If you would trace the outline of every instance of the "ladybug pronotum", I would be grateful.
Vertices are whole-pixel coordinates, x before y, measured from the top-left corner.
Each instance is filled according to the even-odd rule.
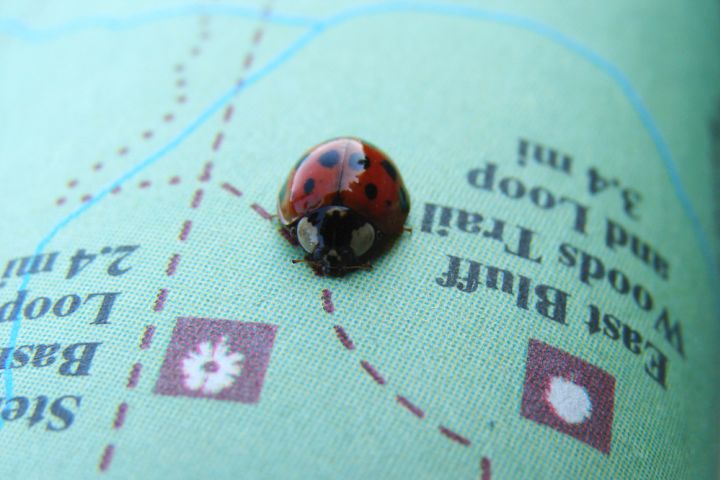
[[[304,155],[292,170],[280,192],[278,202],[278,215],[283,227],[306,251],[305,261],[324,274],[340,275],[352,269],[369,268],[368,261],[388,239],[401,234],[410,209],[410,200],[399,171],[389,157],[373,145],[356,138],[345,137],[331,140],[316,146]]]

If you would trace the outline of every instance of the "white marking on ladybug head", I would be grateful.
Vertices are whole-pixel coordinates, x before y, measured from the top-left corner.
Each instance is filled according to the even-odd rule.
[[[300,244],[305,251],[309,253],[313,253],[319,242],[317,228],[304,216],[299,222],[297,228],[297,237]]]
[[[364,225],[352,231],[350,246],[357,258],[368,252],[373,245],[375,240],[375,231],[373,227],[370,223],[365,223]]]
[[[334,206],[333,207],[329,207],[325,212],[326,215],[336,215],[341,218],[345,217],[348,213],[348,207]]]

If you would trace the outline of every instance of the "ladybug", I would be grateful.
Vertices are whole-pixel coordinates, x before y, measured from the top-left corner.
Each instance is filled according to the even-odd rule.
[[[297,163],[279,192],[277,213],[283,228],[306,252],[306,261],[322,274],[341,275],[352,269],[371,267],[367,262],[387,240],[400,234],[405,230],[404,224],[410,209],[410,200],[399,171],[389,157],[375,146],[357,138],[343,137],[328,141],[312,148]],[[304,260],[293,260],[294,264]]]

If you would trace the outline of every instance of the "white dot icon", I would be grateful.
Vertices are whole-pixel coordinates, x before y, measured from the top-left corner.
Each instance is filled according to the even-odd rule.
[[[572,424],[582,423],[589,418],[592,412],[592,403],[588,394],[585,388],[561,377],[556,376],[551,379],[548,389],[546,391],[546,399],[552,407],[556,415],[566,422]]]

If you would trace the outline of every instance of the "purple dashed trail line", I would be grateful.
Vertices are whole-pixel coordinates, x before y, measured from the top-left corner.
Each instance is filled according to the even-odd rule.
[[[386,382],[384,378],[369,362],[363,360],[360,362],[362,367],[371,377],[374,381],[380,385],[385,385]]]
[[[414,415],[419,419],[424,419],[426,414],[420,407],[403,395],[397,394],[396,397],[397,404]],[[468,438],[442,425],[438,425],[438,430],[441,434],[453,442],[466,447],[470,446],[472,443]],[[387,381],[372,364],[365,360],[361,360],[360,364],[365,371],[378,385],[385,386]],[[350,351],[355,349],[355,345],[341,325],[334,325],[333,329],[339,341],[346,350]],[[484,457],[481,464],[483,472],[488,472],[487,475],[483,473],[482,480],[490,480],[490,461]],[[324,288],[322,297],[323,299],[323,308],[326,308],[328,301],[332,302],[330,290]]]
[[[246,69],[250,67],[252,65],[254,57],[252,53],[250,53],[245,57],[243,65]]]
[[[481,461],[481,480],[491,480],[491,464],[490,460],[486,457],[483,457]]]
[[[230,122],[232,118],[234,112],[234,108],[233,104],[229,104],[226,108],[223,115],[223,121],[226,123]]]
[[[179,236],[179,240],[185,242],[188,238],[189,234],[192,227],[192,221],[188,220],[187,220],[183,223]]]
[[[223,140],[224,136],[223,132],[218,132],[213,142],[212,146],[212,150],[216,152],[219,150],[222,145]]]
[[[145,329],[140,346],[140,349],[144,350],[150,347],[152,342],[153,337],[156,329],[155,325],[148,325]]]
[[[168,293],[168,290],[165,288],[161,288],[158,293],[156,299],[153,309],[155,312],[159,312],[163,310],[165,301],[166,301]]]
[[[163,182],[157,182],[153,184],[150,180],[142,180],[136,186],[138,190],[148,190],[152,186],[165,184]],[[181,177],[176,175],[168,178],[167,184],[173,186],[181,184]],[[68,197],[62,196],[56,199],[56,205],[63,205],[68,201]],[[119,185],[110,192],[115,196],[119,194],[123,191],[129,191],[130,189],[123,190]],[[92,198],[90,194],[86,194],[81,197],[80,202],[86,202]],[[96,167],[101,166],[99,163]],[[99,168],[95,169],[99,171]]]
[[[123,426],[128,409],[128,405],[125,401],[118,406],[115,419],[113,423],[113,429],[119,429]]]
[[[339,325],[335,325],[334,328],[336,334],[338,338],[344,347],[348,350],[352,350],[355,348],[354,344],[343,328]]]
[[[133,389],[138,385],[141,371],[142,371],[142,364],[138,362],[133,365],[128,379],[127,385],[126,385],[128,389]]]
[[[202,189],[197,189],[194,194],[191,203],[191,208],[193,209],[197,209],[201,204],[203,198],[204,192]]]
[[[178,254],[173,254],[169,261],[168,265],[166,269],[166,275],[169,276],[173,276],[175,273],[177,269],[180,259],[180,255]]]
[[[464,446],[470,446],[471,444],[470,440],[447,428],[441,425],[438,430],[444,435],[450,439]]]
[[[186,71],[185,64],[181,63],[174,64],[173,70],[177,75],[175,79],[174,84],[177,89],[184,89],[187,85],[187,78],[182,74]],[[141,131],[140,137],[145,140],[150,140],[156,135],[152,129],[148,128]],[[118,148],[116,151],[117,156],[124,157],[129,153],[129,147],[125,145]],[[166,112],[162,117],[162,122],[169,123],[175,119],[175,114],[172,112]],[[199,29],[198,37],[204,40],[209,38],[209,34],[204,25],[200,31]],[[95,172],[100,171],[104,166],[103,162],[97,162],[90,168]],[[200,53],[199,47],[193,47],[190,51],[190,57],[197,57]],[[181,95],[176,98],[177,103],[184,104],[187,99],[186,95]],[[60,197],[54,202],[59,206],[65,203],[65,197]],[[77,185],[77,180],[74,181]]]
[[[332,299],[332,293],[327,289],[323,289],[322,293],[323,303],[323,309],[324,309],[326,313],[333,313],[334,311],[334,305]]]
[[[113,444],[108,444],[105,448],[102,454],[100,462],[98,468],[99,466],[100,471],[105,472],[109,467],[112,461],[113,456],[115,448]]]
[[[266,211],[263,207],[256,203],[252,203],[254,204],[251,204],[251,208],[257,212],[261,217],[267,220],[270,220],[274,217]]]
[[[203,171],[199,179],[202,182],[207,182],[211,179],[213,166],[213,162],[206,162],[205,167],[204,165]]]
[[[106,472],[110,466],[115,450],[114,443],[108,443],[103,450],[98,467],[101,472]],[[139,362],[135,362],[131,367],[126,383],[127,389],[135,389],[139,383],[143,365]],[[123,401],[118,405],[115,417],[112,425],[115,430],[122,428],[125,422],[129,408],[128,402]],[[150,349],[156,329],[156,325],[146,325],[139,347],[140,351]],[[165,273],[168,278],[175,275],[179,267],[181,257],[180,253],[174,253],[170,257],[165,267]],[[162,312],[168,297],[168,289],[160,287],[152,308],[153,312]],[[185,64],[179,63],[174,67],[177,74],[176,85],[177,89],[184,89],[188,83],[184,75]],[[184,220],[177,238],[178,242],[187,242],[193,225],[192,220]],[[210,182],[214,165],[211,159],[205,163],[198,178],[199,182]],[[201,187],[194,191],[190,203],[190,209],[198,209],[203,201],[204,191]],[[225,135],[222,131],[218,131],[214,137],[210,146],[211,153],[217,153],[222,146]],[[224,181],[220,186],[238,198],[243,195],[240,189]],[[225,110],[222,118],[224,123],[228,123],[233,119],[234,107],[231,103]],[[263,25],[255,32],[251,48],[257,45],[262,37]],[[247,70],[251,66],[254,55],[251,49],[245,58],[244,69]],[[265,218],[273,218],[257,204],[253,208]],[[142,137],[148,140],[154,136],[154,131],[149,129],[142,132]],[[181,104],[187,102],[187,95],[183,92],[176,97],[176,101]],[[176,114],[169,112],[163,116],[163,121],[170,122],[174,120]],[[202,50],[197,46],[193,46],[190,51],[191,56],[199,56]],[[145,180],[139,184],[139,189],[148,189],[151,185],[151,181]],[[200,36],[202,40],[210,39],[210,32],[203,28]],[[118,156],[125,156],[128,152],[128,147],[123,146],[118,151]],[[171,185],[179,184],[181,180],[179,176],[174,176],[169,180]],[[66,201],[65,197],[62,197],[55,202],[63,205]],[[77,184],[77,179],[72,179],[70,188],[74,188]],[[207,19],[201,19],[203,26],[207,25]],[[271,9],[266,5],[265,11],[268,15]],[[102,169],[102,164],[97,164],[96,170]],[[86,194],[83,201],[89,200],[90,196]],[[121,189],[117,188],[112,193],[119,193]]]
[[[226,182],[223,182],[220,187],[229,192],[235,196],[240,197],[244,194],[238,189],[232,185]]]

